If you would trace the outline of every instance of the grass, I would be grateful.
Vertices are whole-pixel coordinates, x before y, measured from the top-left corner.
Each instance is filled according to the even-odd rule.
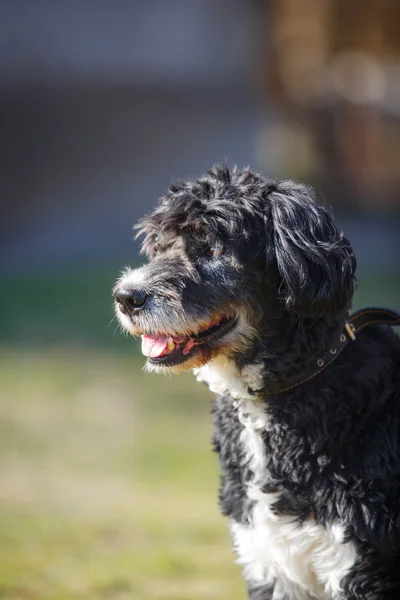
[[[65,273],[57,277],[40,276],[3,280],[0,290],[0,377],[2,384],[0,410],[0,599],[25,600],[126,600],[237,600],[245,598],[244,586],[232,552],[226,525],[217,508],[217,462],[210,450],[211,423],[209,413],[211,395],[189,375],[170,379],[143,375],[136,344],[113,331],[110,291],[113,281],[112,275],[87,276],[77,273],[69,277]],[[382,273],[361,277],[355,307],[375,303],[399,308],[400,286],[393,274]],[[14,291],[10,303],[8,290]]]
[[[168,381],[144,376],[136,360],[115,354],[44,350],[37,352],[5,351],[1,357],[2,400],[0,406],[0,527],[2,542],[0,546],[0,599],[122,599],[127,598],[171,600],[230,599],[243,598],[244,590],[239,571],[235,565],[225,524],[219,513],[216,500],[217,470],[209,445],[211,429],[209,414],[210,395],[200,386],[193,386],[190,377]]]

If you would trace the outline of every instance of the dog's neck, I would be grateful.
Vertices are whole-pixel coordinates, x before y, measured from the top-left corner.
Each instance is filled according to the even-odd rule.
[[[308,318],[299,319],[288,312],[273,320],[271,319],[260,328],[261,334],[256,342],[251,345],[248,350],[230,358],[223,356],[216,357],[203,367],[194,371],[198,381],[205,382],[214,393],[229,395],[236,399],[247,399],[254,398],[253,392],[264,389],[285,389],[288,380],[301,376],[303,372],[309,370],[310,362],[335,344],[342,334],[348,312],[344,310],[341,314],[322,319]]]
[[[263,385],[262,365],[255,363],[244,366],[241,372],[238,368],[235,361],[223,355],[215,358],[200,368],[194,370],[197,381],[207,384],[211,392],[220,395],[227,395],[236,400],[247,400],[254,398],[249,390],[258,389]]]

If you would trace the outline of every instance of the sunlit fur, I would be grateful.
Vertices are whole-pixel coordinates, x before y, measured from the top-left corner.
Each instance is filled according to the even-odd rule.
[[[400,342],[389,327],[371,326],[358,335],[320,375],[281,394],[269,394],[307,371],[320,354],[335,347],[343,331],[353,297],[356,263],[352,248],[328,210],[316,204],[312,189],[292,181],[276,182],[251,171],[216,167],[199,180],[174,183],[155,209],[137,226],[149,261],[137,270],[125,270],[114,290],[141,288],[148,294],[144,307],[128,316],[115,307],[121,326],[132,334],[195,335],[219,317],[233,318],[233,327],[226,335],[199,345],[189,359],[172,368],[147,361],[149,369],[161,372],[177,372],[190,369],[217,394],[213,410],[215,425],[213,444],[221,466],[220,506],[228,520],[238,558],[243,567],[251,600],[392,600],[400,598],[400,435]]]

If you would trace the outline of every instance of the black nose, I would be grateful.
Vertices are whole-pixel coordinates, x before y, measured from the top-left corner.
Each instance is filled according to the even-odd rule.
[[[119,306],[121,311],[125,314],[129,314],[137,312],[143,308],[146,302],[147,297],[147,293],[143,289],[137,288],[136,289],[130,288],[121,288],[116,291],[114,297]]]

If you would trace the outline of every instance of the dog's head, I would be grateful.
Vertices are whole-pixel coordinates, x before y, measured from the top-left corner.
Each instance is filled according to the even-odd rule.
[[[152,213],[138,224],[139,235],[144,235],[142,250],[148,257],[148,263],[136,270],[127,269],[120,278],[114,290],[116,312],[121,325],[133,335],[142,336],[142,350],[147,358],[147,366],[153,370],[185,370],[203,365],[218,354],[232,356],[252,346],[267,323],[285,313],[302,317],[323,318],[346,310],[350,304],[354,288],[355,259],[350,245],[327,211],[315,203],[312,190],[292,181],[278,182],[269,180],[248,170],[231,172],[225,167],[216,167],[200,180],[174,184]]]

